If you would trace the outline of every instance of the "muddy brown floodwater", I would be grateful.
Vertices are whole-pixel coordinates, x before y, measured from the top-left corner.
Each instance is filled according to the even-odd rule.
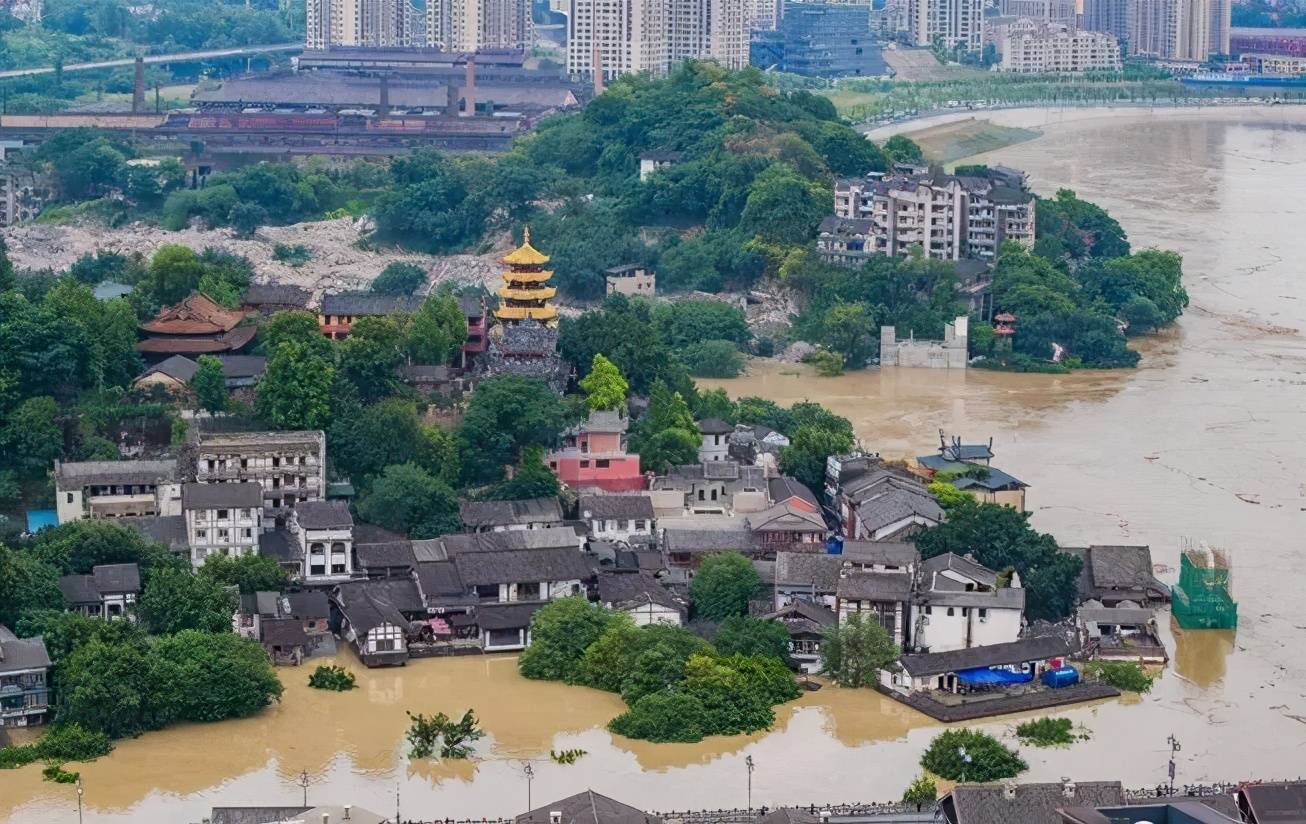
[[[1121,778],[1138,787],[1163,781],[1170,733],[1181,739],[1178,782],[1306,774],[1306,549],[1306,336],[1306,110],[1262,109],[1168,112],[1001,112],[994,120],[1041,130],[1043,137],[981,157],[1027,169],[1041,193],[1068,186],[1112,211],[1137,245],[1182,251],[1193,305],[1175,329],[1139,345],[1146,355],[1139,370],[1044,376],[892,369],[820,380],[799,367],[757,363],[743,379],[718,382],[735,394],[760,394],[782,402],[817,398],[853,420],[866,446],[896,457],[932,451],[940,428],[974,439],[993,437],[999,465],[1028,482],[1035,523],[1067,544],[1126,542],[1150,543],[1157,561],[1175,568],[1182,541],[1205,541],[1232,550],[1241,623],[1236,633],[1165,632],[1173,664],[1142,700],[1104,702],[1059,712],[1092,730],[1092,739],[1067,749],[1025,751],[1032,780]],[[937,724],[873,693],[823,689],[779,710],[776,729],[761,735],[711,739],[699,745],[650,745],[612,737],[602,725],[622,708],[616,695],[520,679],[510,656],[414,662],[402,670],[358,671],[360,689],[343,695],[307,689],[307,668],[280,670],[287,689],[281,704],[253,719],[202,726],[181,726],[120,743],[112,756],[82,766],[88,822],[198,822],[211,805],[299,803],[298,774],[309,772],[309,802],[353,803],[388,813],[398,797],[405,818],[508,816],[526,809],[525,762],[534,764],[533,801],[538,804],[590,787],[651,810],[743,805],[746,789],[745,755],[755,758],[754,801],[775,804],[889,799],[899,796]],[[412,764],[404,755],[405,710],[458,712],[474,707],[489,733],[473,761],[450,765]],[[18,824],[76,822],[74,789],[41,782],[39,766],[0,773],[0,820]],[[574,766],[552,764],[549,750],[586,749]],[[981,725],[1009,736],[1013,718]]]

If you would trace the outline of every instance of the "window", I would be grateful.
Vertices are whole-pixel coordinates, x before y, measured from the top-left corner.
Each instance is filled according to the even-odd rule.
[[[698,493],[698,499],[700,502],[706,500],[705,495],[705,490],[699,488]]]
[[[965,617],[969,617],[970,613],[970,608],[964,607],[962,609],[962,616]]]
[[[310,575],[319,576],[325,574],[325,568],[324,564],[312,564],[310,567]]]
[[[218,540],[227,540],[230,532],[226,529],[218,529]]]
[[[986,620],[988,616],[987,615],[987,608],[978,608],[978,617],[982,620]]]
[[[591,462],[587,460],[580,460],[580,468],[589,468]]]
[[[196,529],[196,538],[202,540],[207,538],[207,530],[203,529]]]
[[[931,615],[932,613],[932,607],[927,605],[924,609],[924,614],[927,615]]]
[[[642,530],[646,529],[646,521],[642,520],[634,520],[634,530]]]
[[[306,464],[306,459],[304,456],[300,456],[298,460],[298,464],[302,466]]]
[[[66,503],[71,504],[73,503],[73,499],[74,497],[72,492],[66,494]]]
[[[243,469],[248,468],[248,459],[242,458],[240,461],[240,467]]]
[[[272,467],[276,468],[280,466],[280,457],[272,457]]]
[[[219,509],[217,512],[217,519],[227,519],[229,516],[229,510],[223,509]]]
[[[955,609],[952,607],[948,607],[946,611],[947,616],[951,617],[955,615]]]
[[[244,528],[242,531],[242,537],[248,539],[252,537],[252,528]]]
[[[610,459],[596,459],[595,463],[597,468],[608,468],[610,464]]]
[[[375,649],[378,651],[396,651],[396,640],[392,638],[382,638],[375,641]]]
[[[342,562],[338,562],[333,564],[332,562],[331,569],[332,574],[345,574],[347,570],[346,569],[346,565]]]

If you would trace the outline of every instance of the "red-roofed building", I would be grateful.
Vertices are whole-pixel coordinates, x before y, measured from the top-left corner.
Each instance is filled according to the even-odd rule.
[[[610,492],[626,492],[646,489],[647,481],[641,472],[639,455],[626,452],[625,436],[628,420],[617,411],[593,411],[587,421],[564,433],[564,447],[548,455],[547,462],[563,484],[575,489],[598,489]]]
[[[177,304],[164,308],[152,319],[140,325],[140,329],[147,337],[137,344],[137,350],[147,357],[156,356],[163,358],[173,355],[196,355],[241,351],[255,338],[256,326],[240,326],[246,314],[241,310],[225,308],[197,291]]]

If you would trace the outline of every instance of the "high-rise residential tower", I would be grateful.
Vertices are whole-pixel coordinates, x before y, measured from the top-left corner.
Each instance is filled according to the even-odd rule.
[[[530,48],[533,38],[530,0],[427,0],[426,13],[427,44],[448,51],[473,51],[484,48]]]

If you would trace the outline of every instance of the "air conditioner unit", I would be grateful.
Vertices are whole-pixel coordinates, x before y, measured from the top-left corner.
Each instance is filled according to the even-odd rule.
[[[987,616],[983,616],[978,619],[980,623],[987,623],[989,619],[988,618]]]

